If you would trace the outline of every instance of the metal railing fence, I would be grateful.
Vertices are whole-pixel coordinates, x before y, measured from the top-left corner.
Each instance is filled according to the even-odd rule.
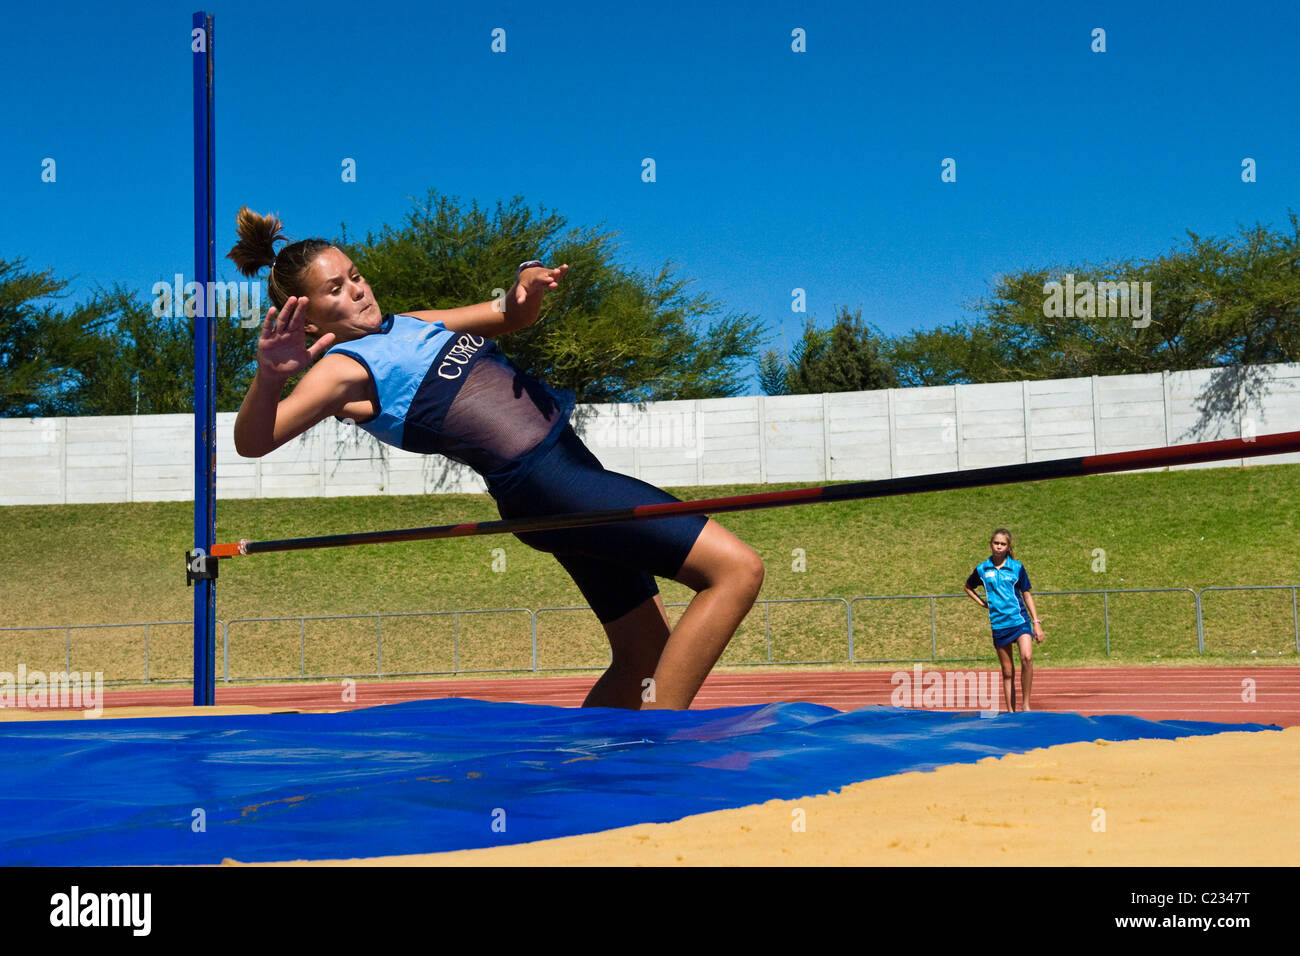
[[[222,632],[220,670],[223,682],[318,680],[591,670],[609,666],[610,650],[587,606],[575,606],[245,618],[218,621]],[[988,658],[986,629],[968,615],[955,623],[940,620],[943,603],[970,601],[963,593],[758,600],[719,663],[728,666],[943,662],[964,662]],[[1114,602],[1135,595],[1191,595],[1191,606],[1173,617],[1184,636],[1150,635],[1149,609],[1124,625],[1124,640],[1142,641],[1144,651],[1162,648],[1181,655],[1194,632],[1196,654],[1205,655],[1208,642],[1220,654],[1247,656],[1246,644],[1263,645],[1266,653],[1300,653],[1300,585],[1108,589],[1034,592],[1041,613],[1059,640],[1063,628],[1074,642],[1099,637],[1106,657],[1115,655]],[[62,667],[73,672],[75,634],[143,628],[143,677],[116,676],[105,685],[191,683],[192,674],[175,668],[188,661],[191,620],[0,628],[0,654],[7,656],[21,633],[62,633]],[[1226,614],[1220,594],[1264,591],[1280,593],[1271,617],[1261,614],[1258,600],[1217,626],[1207,643],[1206,600],[1210,598],[1216,620]],[[336,646],[322,659],[373,659],[373,666],[345,668],[345,673],[328,673],[309,668],[309,648],[332,641]],[[184,627],[180,641],[169,642],[161,655],[176,676],[154,674],[159,628]],[[25,652],[40,663],[52,663],[58,651],[37,646]],[[296,644],[297,674],[280,671],[289,644]],[[333,622],[334,634],[323,638],[309,634],[321,622]],[[341,637],[340,622],[361,622],[368,637],[355,630]],[[1095,606],[1082,609],[1055,599],[1090,598]],[[773,608],[795,622],[774,626]],[[476,634],[467,645],[464,621],[471,621]],[[1290,631],[1284,643],[1271,639],[1271,632]],[[577,626],[562,620],[565,614],[583,615]],[[284,624],[297,624],[295,636],[285,634]],[[482,632],[495,630],[495,640],[484,640]],[[816,605],[830,612],[818,621]],[[245,662],[232,675],[232,659]],[[241,651],[244,641],[261,652]],[[279,647],[279,655],[265,650],[270,643]],[[129,666],[114,660],[115,672]],[[1087,617],[1099,613],[1099,627]],[[919,613],[906,605],[920,601]]]

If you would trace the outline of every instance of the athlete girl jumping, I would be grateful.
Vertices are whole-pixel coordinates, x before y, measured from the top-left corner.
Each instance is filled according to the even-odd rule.
[[[470,466],[484,478],[503,519],[598,510],[679,500],[648,483],[605,470],[568,424],[576,396],[522,373],[492,340],[536,322],[545,290],[558,288],[569,266],[547,267],[536,260],[522,264],[503,304],[488,302],[447,310],[384,314],[365,279],[344,252],[322,239],[303,240],[273,251],[283,225],[277,218],[261,216],[244,207],[237,218],[239,241],[228,255],[246,277],[267,266],[271,301],[258,341],[258,368],[234,424],[235,449],[244,457],[264,456],[331,415],[351,420],[382,441],[410,451],[441,454]],[[756,598],[765,574],[757,553],[711,519],[693,516],[516,535],[530,547],[554,554],[578,586],[603,625],[612,649],[612,664],[592,688],[583,706],[687,709]],[[697,592],[675,627],[670,628],[654,577],[673,579]],[[288,396],[281,397],[287,380],[307,370]]]

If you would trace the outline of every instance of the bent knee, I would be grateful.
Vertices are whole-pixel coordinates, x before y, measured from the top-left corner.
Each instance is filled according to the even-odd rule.
[[[736,561],[736,567],[733,573],[742,586],[756,598],[765,579],[765,567],[760,557],[753,549],[746,545],[743,551]]]
[[[707,588],[719,587],[751,598],[756,598],[764,581],[765,571],[762,560],[752,548],[711,521],[675,579],[697,591]]]
[[[711,583],[724,589],[751,603],[758,597],[765,577],[765,569],[761,558],[746,545],[736,548],[716,570]]]

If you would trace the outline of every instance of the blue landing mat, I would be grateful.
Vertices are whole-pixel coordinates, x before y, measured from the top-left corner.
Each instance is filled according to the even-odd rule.
[[[708,811],[832,792],[852,782],[1076,741],[1177,737],[1269,728],[1251,725],[1148,721],[1126,716],[1091,717],[1041,712],[993,717],[876,707],[845,713],[812,704],[779,704],[686,712],[586,710],[456,699],[405,703],[337,713],[0,723],[5,786],[0,796],[0,864],[81,865],[158,864],[341,858],[420,853],[526,842],[642,823],[665,822]]]

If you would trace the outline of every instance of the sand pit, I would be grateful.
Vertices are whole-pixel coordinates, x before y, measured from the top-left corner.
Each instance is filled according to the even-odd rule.
[[[1300,776],[1300,727],[1278,732],[1237,732],[1176,740],[1079,743],[859,783],[833,794],[704,814],[668,824],[643,825],[537,843],[457,852],[344,861],[317,861],[316,865],[472,866],[697,865],[717,866],[828,865],[1234,866],[1293,865],[1300,856],[1300,802],[1295,785]],[[794,830],[802,810],[804,831]]]

